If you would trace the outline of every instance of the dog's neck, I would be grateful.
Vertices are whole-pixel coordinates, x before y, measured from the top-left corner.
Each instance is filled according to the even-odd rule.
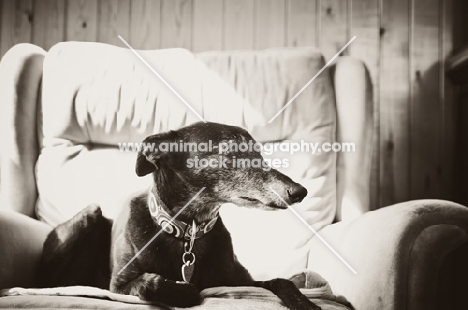
[[[184,240],[190,240],[193,227],[195,227],[195,239],[200,238],[212,230],[217,221],[219,206],[216,210],[215,216],[210,216],[206,221],[200,221],[189,214],[183,214],[184,210],[180,209],[177,213],[166,206],[160,199],[156,189],[153,187],[149,190],[148,197],[148,207],[152,217],[156,224],[162,228],[168,234]],[[177,219],[183,216],[183,220]]]

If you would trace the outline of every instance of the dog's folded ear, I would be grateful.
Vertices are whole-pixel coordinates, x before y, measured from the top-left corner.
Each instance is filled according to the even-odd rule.
[[[160,161],[168,154],[160,150],[161,143],[169,143],[174,142],[174,133],[172,130],[171,132],[163,133],[150,136],[144,139],[141,145],[141,148],[137,156],[135,171],[138,176],[144,176],[155,171],[159,166]]]
[[[137,157],[136,168],[136,174],[140,177],[144,176],[155,171],[156,169],[156,163],[153,164],[151,160],[148,160],[148,158],[140,152]]]

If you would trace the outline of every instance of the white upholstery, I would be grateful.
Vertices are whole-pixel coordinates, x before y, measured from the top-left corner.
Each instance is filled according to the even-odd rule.
[[[34,180],[39,194],[36,211],[39,217],[53,225],[69,218],[89,203],[99,203],[107,216],[114,217],[118,213],[124,199],[133,192],[149,185],[150,178],[137,178],[134,173],[135,153],[120,152],[115,145],[120,142],[139,142],[148,135],[197,122],[198,118],[155,77],[129,50],[98,43],[67,42],[56,45],[45,56],[42,72],[42,98],[38,101],[38,122],[33,129],[38,138],[36,175],[24,175],[27,180]],[[244,127],[259,141],[305,140],[312,142],[335,142],[337,106],[348,106],[343,98],[336,105],[329,70],[325,70],[275,121],[268,125],[268,121],[324,64],[320,52],[310,48],[259,51],[223,52],[210,52],[195,55],[183,49],[174,49],[142,52],[143,57],[208,121],[215,121]],[[233,236],[235,249],[241,262],[258,278],[285,276],[306,267],[310,232],[290,211],[263,212],[226,206],[221,209],[225,222]],[[336,213],[336,189],[337,179],[346,190],[348,183],[366,184],[367,172],[341,178],[336,172],[336,153],[321,153],[320,155],[300,154],[290,155],[290,168],[280,170],[308,188],[309,196],[295,208],[316,230],[331,223]],[[346,172],[347,165],[360,165],[368,155],[366,136],[368,121],[363,124],[346,124],[356,128],[347,137],[357,139],[358,153],[343,162],[342,172]],[[362,210],[368,208],[366,190],[359,192],[354,204]],[[5,119],[19,118],[23,102],[19,102],[5,114]],[[357,94],[354,105],[365,106],[360,89],[348,89],[342,90]],[[11,155],[2,151],[6,158],[1,164],[7,168],[15,165]],[[0,71],[0,80],[5,80],[15,71],[15,67]],[[11,104],[15,92],[29,85],[22,85],[5,97],[5,105]],[[5,204],[16,208],[20,203],[11,194]],[[28,185],[25,196],[35,197],[35,190]],[[360,75],[353,78],[366,84],[365,77]],[[20,50],[31,50],[31,45],[24,45]],[[353,195],[355,186],[345,193]],[[338,158],[349,158],[344,154],[339,154]],[[36,162],[28,158],[27,165]],[[11,59],[16,55],[6,53]],[[340,83],[347,84],[346,77]],[[16,68],[20,70],[22,61]]]

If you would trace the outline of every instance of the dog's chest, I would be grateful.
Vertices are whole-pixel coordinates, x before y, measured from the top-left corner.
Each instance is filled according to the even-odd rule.
[[[153,273],[158,274],[169,280],[178,281],[183,281],[183,270],[184,260],[183,256],[187,251],[186,240],[172,236],[163,231],[152,219],[147,208],[143,203],[144,199],[133,205],[126,227],[127,243],[133,250],[134,254],[144,247],[145,249],[138,258],[138,264],[133,265],[142,273]],[[219,274],[223,272],[227,266],[232,266],[234,259],[231,241],[228,233],[220,218],[210,232],[195,240],[191,251],[194,255],[193,267],[193,274],[189,282],[197,285],[208,286],[212,281],[208,279],[219,279]]]
[[[188,281],[188,276],[192,283],[196,282],[204,269],[206,269],[207,257],[207,245],[205,241],[201,240],[196,241],[189,255],[186,250],[185,241],[178,240],[165,236],[159,236],[160,239],[151,246],[149,246],[141,256],[140,265],[144,266],[145,272],[159,274],[167,279],[175,281],[184,281],[184,273]]]

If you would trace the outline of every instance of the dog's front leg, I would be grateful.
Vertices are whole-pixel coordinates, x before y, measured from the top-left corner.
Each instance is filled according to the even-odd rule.
[[[173,306],[180,307],[189,307],[199,305],[201,301],[201,298],[198,290],[193,284],[184,282],[177,282],[166,279],[159,275],[152,273],[145,273],[137,278],[120,287],[115,287],[113,291],[124,294],[128,294],[137,296],[143,300],[159,302]]]
[[[255,281],[253,286],[261,287],[269,290],[279,297],[283,302],[289,309],[300,310],[321,310],[321,308],[310,301],[307,297],[303,295],[297,287],[289,280],[278,278],[273,280],[265,281]]]

